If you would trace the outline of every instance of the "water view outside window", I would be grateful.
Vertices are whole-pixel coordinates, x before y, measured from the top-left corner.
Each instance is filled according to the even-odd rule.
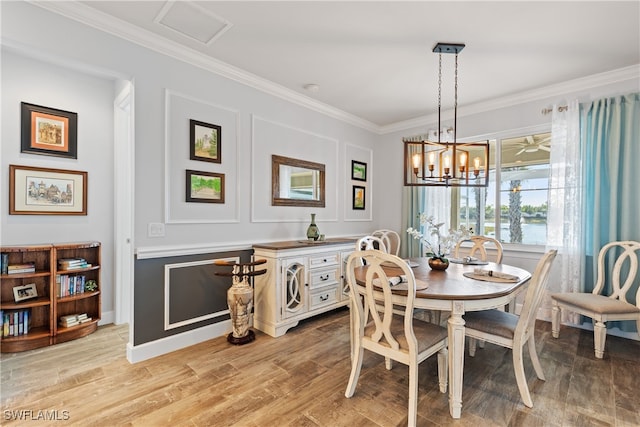
[[[474,230],[474,234],[494,237],[504,243],[511,243],[533,245],[545,245],[547,235],[547,217],[549,174],[549,156],[550,132],[514,138],[490,141],[491,151],[490,180],[488,188],[459,188],[457,196],[459,201],[457,214],[459,222]],[[495,167],[497,160],[500,167]],[[496,177],[500,178],[497,186]]]

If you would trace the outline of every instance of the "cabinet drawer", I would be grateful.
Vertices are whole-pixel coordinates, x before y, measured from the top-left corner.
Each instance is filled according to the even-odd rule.
[[[333,269],[329,269],[317,271],[313,271],[309,273],[309,285],[311,289],[322,287],[332,284],[337,283],[339,276],[339,271],[338,267]]]
[[[310,310],[327,305],[333,304],[338,301],[337,294],[338,296],[338,285],[333,285],[335,286],[331,286],[315,290],[310,293]]]
[[[309,259],[309,269],[320,268],[326,266],[340,264],[340,257],[339,253],[324,253],[326,254],[315,255],[309,256],[308,261]]]

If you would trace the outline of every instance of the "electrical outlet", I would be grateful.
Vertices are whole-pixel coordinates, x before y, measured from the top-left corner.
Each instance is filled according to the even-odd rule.
[[[165,227],[163,223],[149,223],[148,226],[148,237],[164,237],[165,235]]]

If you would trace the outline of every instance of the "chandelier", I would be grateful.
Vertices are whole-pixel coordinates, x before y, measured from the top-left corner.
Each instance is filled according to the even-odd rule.
[[[466,46],[463,44],[437,43],[432,51],[439,53],[438,96],[438,121],[437,142],[427,137],[416,140],[410,139],[404,141],[404,186],[424,186],[487,187],[489,179],[489,141],[477,142],[458,142],[456,138],[457,123],[458,71],[458,53]],[[454,123],[452,130],[452,140],[447,138],[443,141],[441,128],[442,72],[442,53],[448,54],[455,53]]]

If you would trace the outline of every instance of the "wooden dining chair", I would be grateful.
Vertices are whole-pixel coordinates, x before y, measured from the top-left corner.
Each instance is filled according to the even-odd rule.
[[[356,250],[365,250],[374,249],[382,251],[388,253],[387,247],[384,242],[380,237],[373,236],[371,235],[367,235],[362,237],[357,240],[356,245]]]
[[[475,348],[476,340],[482,340],[511,349],[516,381],[522,400],[526,406],[533,407],[533,403],[529,392],[524,369],[523,351],[524,345],[528,344],[529,355],[538,379],[545,380],[544,374],[536,352],[534,336],[536,316],[548,282],[550,269],[557,254],[557,250],[550,250],[542,256],[530,280],[520,315],[514,314],[496,309],[466,313],[463,317],[465,321],[465,334],[469,339],[469,356],[475,356]]]
[[[388,253],[398,256],[400,248],[401,240],[400,235],[396,232],[392,230],[385,229],[381,229],[373,232],[371,236],[380,238],[383,242],[386,248]]]
[[[489,261],[501,264],[503,255],[503,246],[499,241],[493,238],[485,236],[471,236],[469,239],[458,242],[454,249],[453,256],[459,258],[467,256],[472,257],[477,256],[480,261]],[[497,255],[490,260],[487,252],[487,248],[493,249]],[[468,246],[470,242],[472,246]]]
[[[415,297],[416,287],[414,274],[406,262],[396,256],[376,250],[352,252],[347,261],[347,279],[350,285],[351,307],[350,311],[354,327],[351,338],[353,351],[352,367],[345,395],[348,399],[354,394],[362,366],[364,350],[370,351],[399,362],[409,366],[408,426],[415,426],[417,417],[418,373],[418,364],[438,352],[438,374],[440,391],[445,394],[447,386],[447,330],[440,326],[415,319],[412,315]],[[394,286],[403,286],[406,290],[406,298],[397,295],[405,304],[403,313],[399,314],[394,311],[393,289],[390,279],[403,277],[407,280]],[[365,259],[367,267],[366,281],[361,292],[355,280],[354,268],[360,267],[360,259]],[[379,382],[372,385],[374,392],[378,392]]]
[[[591,293],[556,293],[551,295],[552,301],[552,336],[557,339],[559,335],[561,308],[589,317],[594,321],[594,342],[595,358],[603,359],[606,336],[606,322],[617,320],[636,320],[638,333],[640,334],[640,286],[636,292],[635,299],[635,305],[627,301],[626,297],[632,286],[638,271],[638,256],[636,252],[640,250],[640,242],[634,241],[617,241],[609,243],[602,247],[599,253],[597,263],[597,277],[595,287]],[[605,272],[605,263],[614,261],[613,268],[607,278]],[[610,285],[611,291],[609,295],[602,295],[607,281]],[[622,286],[620,280],[626,277]],[[628,259],[628,267],[623,267]]]

